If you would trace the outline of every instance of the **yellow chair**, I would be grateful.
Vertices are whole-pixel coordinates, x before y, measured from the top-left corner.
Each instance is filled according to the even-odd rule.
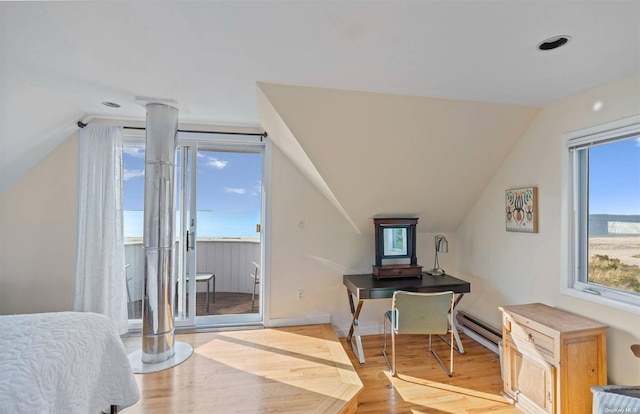
[[[253,286],[252,303],[252,313],[254,310],[254,305],[256,293],[256,288],[257,286],[260,282],[260,266],[258,263],[251,261],[254,266],[254,272],[249,275],[253,278],[254,282]]]
[[[434,293],[420,293],[401,291],[395,291],[392,300],[392,309],[386,312],[384,318],[384,344],[382,352],[393,376],[397,376],[396,363],[395,336],[401,334],[429,334],[429,351],[433,354],[448,376],[452,377],[453,369],[453,310],[455,294],[451,291]],[[450,369],[446,367],[440,358],[432,348],[431,335],[443,335],[451,332],[451,337],[449,342],[450,348]],[[390,364],[386,354],[387,344],[387,324],[391,325],[392,359],[392,364]]]

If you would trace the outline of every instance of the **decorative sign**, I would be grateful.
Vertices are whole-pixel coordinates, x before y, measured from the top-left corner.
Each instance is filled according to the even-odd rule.
[[[526,188],[508,189],[505,194],[506,210],[506,231],[533,233],[538,233],[537,189],[537,187],[528,187]]]

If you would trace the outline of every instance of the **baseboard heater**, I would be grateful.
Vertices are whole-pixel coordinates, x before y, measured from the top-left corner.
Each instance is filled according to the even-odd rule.
[[[457,311],[456,318],[459,327],[461,331],[473,339],[497,354],[499,354],[499,344],[502,339],[502,334],[500,330],[464,311]]]

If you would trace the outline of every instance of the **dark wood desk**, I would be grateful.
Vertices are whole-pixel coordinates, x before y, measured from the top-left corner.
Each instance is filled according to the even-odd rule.
[[[361,337],[357,333],[358,319],[364,300],[391,298],[396,290],[431,293],[436,292],[453,291],[456,295],[454,310],[465,293],[470,293],[470,283],[449,275],[433,276],[423,273],[422,277],[381,279],[377,280],[370,274],[343,275],[343,283],[347,289],[350,307],[353,318],[347,339],[361,364],[365,363],[364,354],[362,348]],[[452,328],[459,352],[464,354],[464,349],[460,340],[455,323]],[[354,297],[358,302],[357,306],[354,305]]]

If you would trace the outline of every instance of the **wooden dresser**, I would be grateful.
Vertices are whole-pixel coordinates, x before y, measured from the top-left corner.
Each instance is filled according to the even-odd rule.
[[[607,384],[606,345],[606,333],[607,326],[598,322],[539,303],[522,305],[506,306],[498,308],[502,311],[503,357],[503,392],[506,397],[514,401],[515,405],[525,413],[585,414],[591,412],[592,400],[591,386],[603,385]]]

